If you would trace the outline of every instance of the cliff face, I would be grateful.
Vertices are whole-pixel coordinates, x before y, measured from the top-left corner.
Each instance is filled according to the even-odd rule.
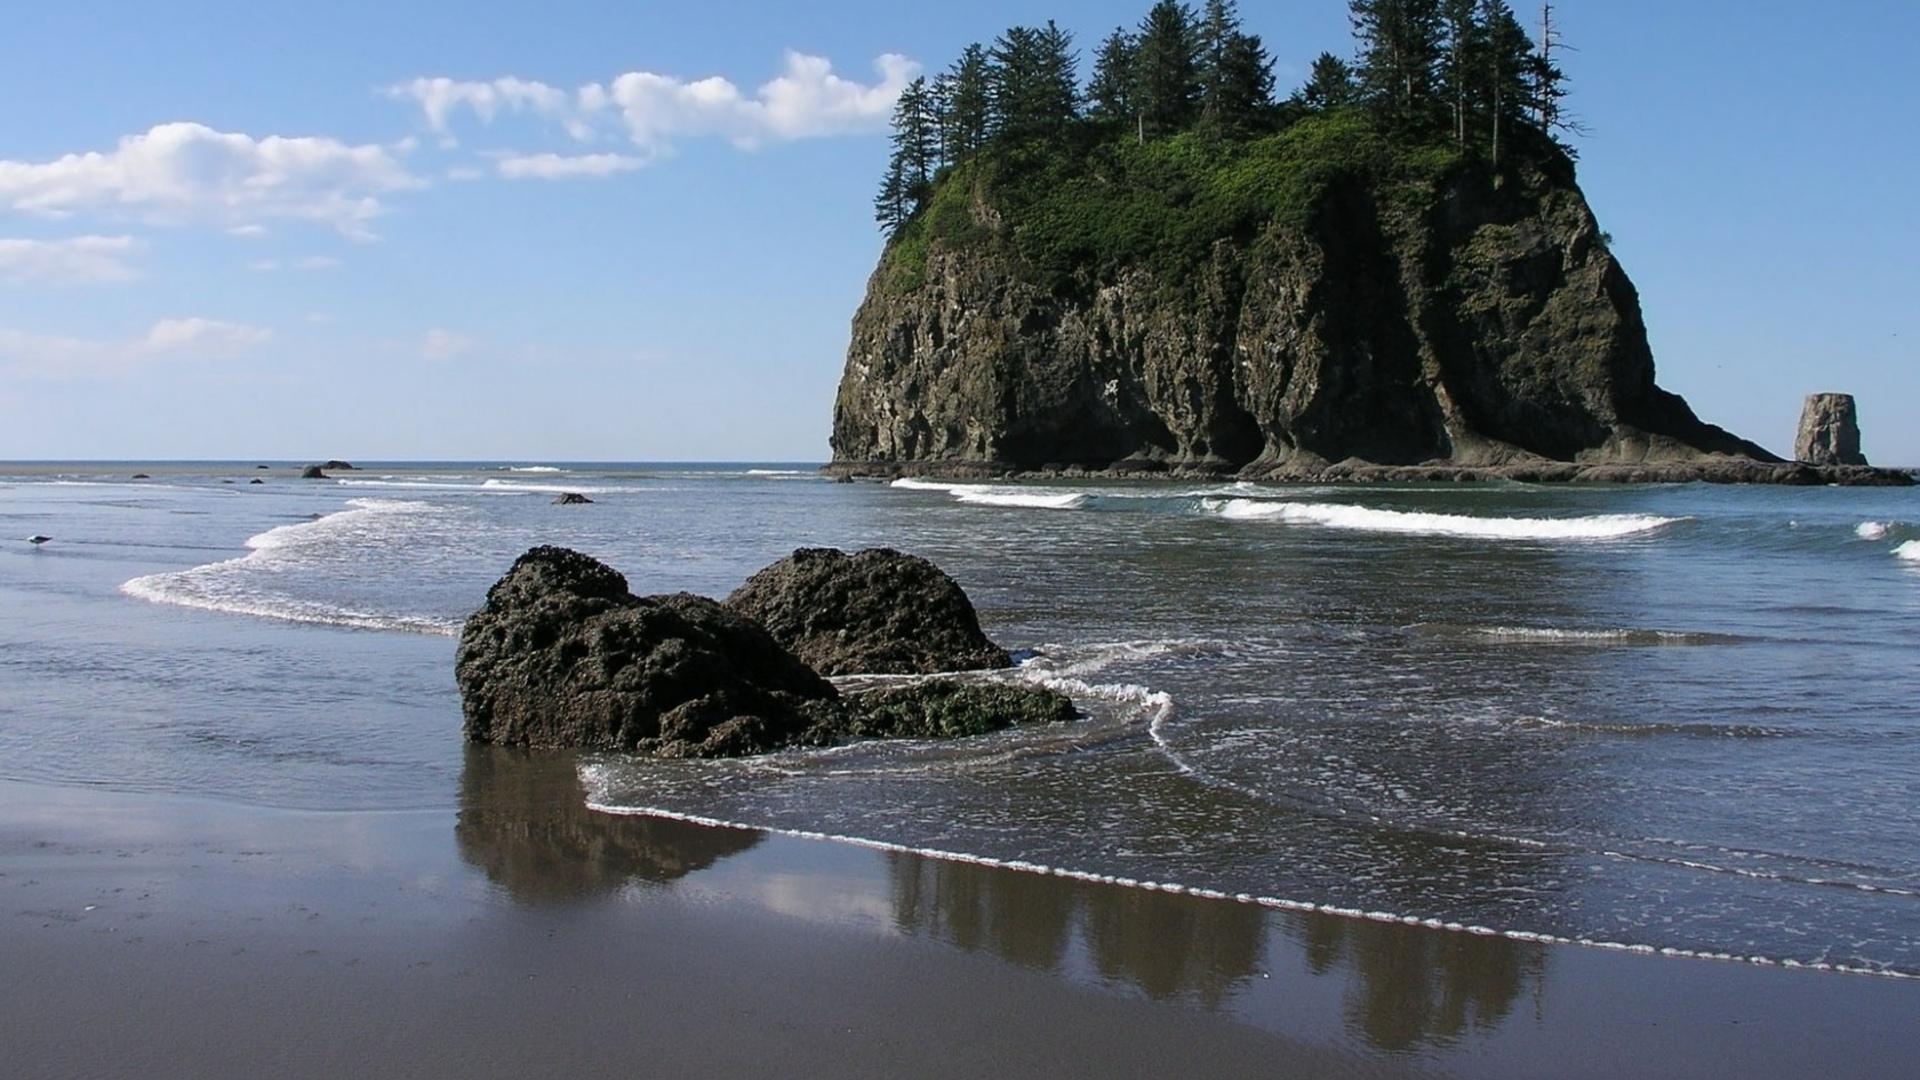
[[[1354,180],[1332,183],[1316,198],[1303,228],[1276,225],[1215,243],[1208,258],[1176,277],[1135,265],[1074,289],[1042,284],[1020,256],[1012,222],[977,192],[970,208],[977,242],[925,247],[924,272],[904,273],[901,260],[921,257],[890,244],[857,315],[834,414],[833,457],[838,465],[922,468],[1180,468],[1303,476],[1351,459],[1382,465],[1520,466],[1551,461],[1610,466],[1702,461],[1722,455],[1777,461],[1761,448],[1698,420],[1682,399],[1659,389],[1634,287],[1610,252],[1569,170],[1529,169],[1496,181],[1470,164],[1417,191]]]

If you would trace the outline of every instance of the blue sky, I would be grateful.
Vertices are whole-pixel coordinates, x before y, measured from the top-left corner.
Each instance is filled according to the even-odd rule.
[[[910,74],[944,69],[966,43],[1051,18],[1074,32],[1085,56],[1113,26],[1136,23],[1148,5],[1035,0],[932,7],[848,0],[808,4],[591,2],[272,5],[210,0],[14,4],[0,47],[0,303],[0,458],[822,460],[850,322],[882,243],[871,217],[891,95]],[[1920,123],[1920,9],[1907,0],[1827,4],[1568,0],[1555,8],[1566,38],[1584,189],[1642,295],[1663,386],[1683,394],[1703,417],[1786,453],[1804,394],[1834,389],[1859,395],[1867,454],[1882,464],[1919,464],[1920,224],[1914,193]],[[1264,36],[1289,91],[1318,52],[1352,49],[1342,0],[1241,3],[1247,28]]]

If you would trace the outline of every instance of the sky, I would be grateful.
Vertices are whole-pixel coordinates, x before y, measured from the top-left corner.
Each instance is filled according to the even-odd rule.
[[[427,0],[266,5],[253,0],[19,0],[0,42],[0,316],[0,460],[823,460],[852,317],[883,243],[872,215],[893,96],[913,75],[938,73],[969,43],[1051,19],[1075,34],[1084,63],[1110,29],[1139,22],[1148,1],[995,0],[947,6],[825,0],[810,3]],[[1920,465],[1920,213],[1913,188],[1920,179],[1920,6],[1908,1],[1566,0],[1554,7],[1564,37],[1583,188],[1642,298],[1662,386],[1684,395],[1702,417],[1788,455],[1804,395],[1833,390],[1858,396],[1866,452],[1877,464]],[[1244,25],[1268,44],[1283,92],[1299,85],[1316,54],[1353,50],[1342,0],[1241,1]]]

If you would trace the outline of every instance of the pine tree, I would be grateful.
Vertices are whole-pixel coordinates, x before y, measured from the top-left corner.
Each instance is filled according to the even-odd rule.
[[[937,104],[942,159],[949,164],[956,164],[984,146],[989,136],[992,107],[988,54],[981,45],[975,43],[968,46],[948,72],[940,77]]]
[[[1323,52],[1312,64],[1308,83],[1296,94],[1294,100],[1312,111],[1323,111],[1351,104],[1357,99],[1358,93],[1352,69],[1346,61],[1330,53]]]
[[[1480,0],[1441,0],[1441,16],[1447,38],[1439,69],[1440,81],[1447,96],[1454,138],[1459,145],[1465,146],[1472,119],[1484,112],[1481,102],[1485,68],[1486,34],[1477,17]]]
[[[1136,40],[1122,28],[1116,28],[1103,43],[1097,55],[1087,90],[1089,113],[1093,119],[1112,122],[1131,122],[1135,117],[1134,70],[1137,48]]]
[[[993,135],[1016,144],[1058,137],[1077,115],[1078,89],[1070,34],[1049,21],[1043,29],[1012,27],[998,39],[988,56],[988,85],[990,89],[990,127]]]
[[[1439,0],[1350,0],[1351,21],[1360,45],[1357,77],[1364,99],[1397,127],[1415,130],[1427,126],[1436,111],[1435,80],[1443,39]]]
[[[1191,126],[1197,117],[1202,91],[1201,83],[1199,30],[1192,10],[1176,0],[1159,0],[1141,23],[1137,41],[1134,90],[1143,135],[1174,134]]]
[[[1505,0],[1481,0],[1479,20],[1485,37],[1485,80],[1487,107],[1484,119],[1489,136],[1488,151],[1491,162],[1497,167],[1516,130],[1527,123],[1529,114],[1538,111],[1533,92],[1535,56],[1533,44]]]
[[[1582,125],[1567,116],[1561,104],[1566,96],[1565,75],[1553,59],[1555,51],[1566,47],[1553,20],[1553,5],[1547,3],[1542,6],[1541,33],[1532,66],[1533,95],[1537,111],[1537,120],[1540,130],[1560,142],[1555,134],[1558,130],[1577,134],[1583,130]],[[1571,153],[1571,148],[1561,141],[1561,147]]]
[[[1243,33],[1234,0],[1209,0],[1200,28],[1201,86],[1200,122],[1203,130],[1220,137],[1242,137],[1258,129],[1272,105],[1272,63],[1259,37]]]
[[[887,233],[893,232],[919,209],[931,192],[934,172],[937,167],[939,142],[933,94],[924,78],[917,78],[903,90],[896,104],[893,117],[892,152],[887,173],[875,201],[876,219]]]

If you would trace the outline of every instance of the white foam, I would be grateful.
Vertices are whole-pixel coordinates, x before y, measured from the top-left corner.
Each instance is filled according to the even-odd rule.
[[[1213,902],[1234,903],[1282,911],[1424,927],[1435,931],[1491,937],[1535,944],[1572,946],[1685,959],[1710,960],[1900,979],[1920,979],[1920,974],[1895,970],[1806,961],[1554,934],[1515,928],[1503,929],[1433,917],[1242,893],[1230,894],[1221,890],[1083,870],[812,830],[769,826],[693,814],[657,807],[614,803],[609,800],[612,783],[606,765],[589,761],[579,766],[579,776],[588,793],[587,806],[594,811],[623,816],[651,816],[717,828],[749,829],[797,839],[837,843],[890,854],[908,854],[942,861],[1058,877],[1074,881],[1184,895]]]
[[[1066,492],[1039,492],[989,488],[955,490],[953,494],[958,501],[970,504],[1022,508],[1047,509],[1075,509],[1085,504],[1087,497],[1084,493]]]
[[[313,520],[274,528],[246,540],[247,555],[183,570],[137,577],[121,585],[121,593],[141,600],[203,610],[314,624],[452,636],[460,631],[459,621],[404,613],[373,611],[293,596],[271,587],[277,577],[347,559],[364,544],[403,543],[414,534],[422,516],[441,512],[431,504],[379,499],[349,499],[348,509]]]
[[[568,493],[589,494],[610,494],[629,489],[555,484],[529,481],[489,478],[482,482],[480,489],[492,493],[564,494]]]
[[[928,481],[911,478],[894,480],[891,486],[912,490],[945,491],[961,503],[1018,508],[1043,509],[1075,509],[1085,505],[1090,493],[1081,491]]]
[[[549,466],[521,466],[517,467],[508,467],[507,471],[515,473],[562,473],[568,471],[557,467]]]
[[[1573,518],[1486,518],[1461,515],[1389,510],[1346,504],[1231,499],[1205,501],[1204,508],[1228,520],[1271,521],[1318,526],[1341,530],[1499,540],[1608,540],[1649,533],[1668,526],[1679,519],[1646,515],[1605,514]]]
[[[1892,553],[1900,559],[1912,562],[1920,562],[1920,540],[1905,541],[1895,548]]]
[[[1892,527],[1890,523],[1869,521],[1861,523],[1855,527],[1855,534],[1862,540],[1880,540],[1886,538]]]

